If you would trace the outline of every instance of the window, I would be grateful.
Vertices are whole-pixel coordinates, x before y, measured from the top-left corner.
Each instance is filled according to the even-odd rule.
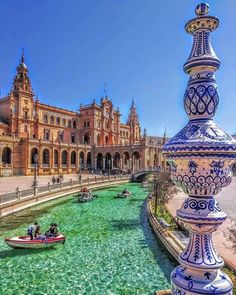
[[[61,131],[60,130],[58,135],[59,137],[59,141],[63,142],[63,132]]]
[[[65,126],[66,126],[66,121],[64,117],[62,120],[62,125]]]
[[[73,128],[75,129],[77,124],[76,123],[75,119],[73,122]]]
[[[50,138],[50,130],[49,129],[45,129],[44,134],[44,138],[45,140],[49,140]]]
[[[29,119],[28,115],[28,111],[24,111],[24,119]]]
[[[89,128],[90,124],[90,122],[88,121],[84,121],[84,128]]]
[[[43,116],[43,122],[47,124],[48,122],[48,117],[45,113]]]
[[[68,120],[68,128],[71,128],[71,120]]]
[[[71,143],[75,143],[75,138],[76,140],[75,134],[76,133],[71,133]]]
[[[54,124],[54,117],[52,115],[50,118],[50,123],[53,124]]]
[[[56,124],[59,125],[60,125],[60,118],[58,116],[56,119]]]

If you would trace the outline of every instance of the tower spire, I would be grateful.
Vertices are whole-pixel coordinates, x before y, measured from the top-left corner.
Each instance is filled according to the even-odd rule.
[[[107,83],[105,81],[104,86],[104,90],[105,98],[107,98]]]
[[[24,50],[24,48],[22,48],[21,61],[21,63],[25,63]]]

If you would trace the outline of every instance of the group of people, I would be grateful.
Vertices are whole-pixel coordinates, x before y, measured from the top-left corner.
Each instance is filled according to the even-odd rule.
[[[53,176],[52,178],[52,182],[53,184],[62,182],[64,177],[63,178],[63,174],[61,174],[57,177]]]
[[[59,234],[58,225],[56,223],[52,223],[49,228],[45,233],[46,234],[42,234],[40,230],[40,226],[36,221],[35,223],[29,226],[27,230],[27,235],[31,237],[30,238],[31,240],[36,239],[44,239],[48,238],[57,237]]]

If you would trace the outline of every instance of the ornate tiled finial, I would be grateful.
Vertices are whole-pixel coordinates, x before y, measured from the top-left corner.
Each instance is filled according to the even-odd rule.
[[[232,283],[227,275],[221,271],[224,263],[215,250],[212,241],[212,234],[223,222],[227,216],[220,208],[214,197],[221,189],[230,184],[232,177],[232,166],[236,158],[236,141],[215,124],[213,120],[219,101],[219,96],[214,73],[220,68],[220,61],[213,50],[210,40],[210,35],[219,25],[218,17],[208,16],[209,5],[204,3],[197,5],[196,11],[197,17],[187,22],[185,28],[187,32],[193,35],[193,46],[189,57],[184,66],[185,72],[190,76],[184,99],[185,109],[190,121],[180,132],[164,145],[163,151],[166,155],[171,166],[171,176],[174,183],[182,188],[188,196],[177,213],[178,218],[186,224],[190,231],[190,242],[179,258],[181,265],[172,272],[172,295],[213,294],[232,295]]]

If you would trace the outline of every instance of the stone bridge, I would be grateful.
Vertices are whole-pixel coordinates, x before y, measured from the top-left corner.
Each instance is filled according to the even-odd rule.
[[[132,174],[132,180],[135,181],[142,181],[144,178],[144,176],[150,174],[158,172],[162,172],[162,169],[159,167],[154,167],[152,168],[145,168],[137,170],[134,170]]]

